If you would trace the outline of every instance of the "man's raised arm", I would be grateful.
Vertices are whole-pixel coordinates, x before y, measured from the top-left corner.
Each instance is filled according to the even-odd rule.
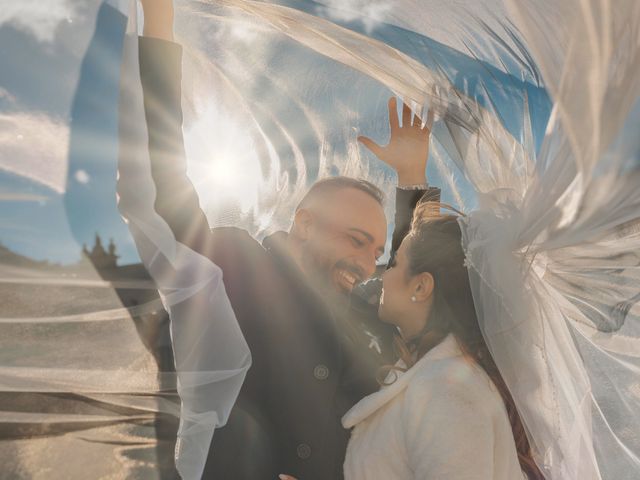
[[[402,126],[400,126],[397,111],[397,103],[395,98],[391,98],[388,105],[389,109],[390,141],[386,146],[380,146],[368,137],[359,137],[358,140],[381,160],[395,170],[398,176],[398,185],[396,191],[395,220],[390,259],[392,259],[400,244],[409,231],[414,209],[420,200],[440,202],[440,188],[427,186],[426,169],[428,159],[430,136],[433,120],[433,114],[431,110],[423,128],[421,118],[412,115],[410,108],[404,103],[402,114]]]
[[[193,185],[186,175],[186,161],[182,128],[181,87],[181,63],[182,51],[181,46],[173,42],[173,7],[172,0],[141,0],[144,16],[144,36],[139,39],[139,51],[140,71],[143,90],[144,106],[149,138],[149,153],[151,161],[151,170],[156,189],[155,209],[171,228],[177,241],[200,253],[205,253],[206,243],[210,236],[210,229],[205,215],[200,207],[198,197]]]

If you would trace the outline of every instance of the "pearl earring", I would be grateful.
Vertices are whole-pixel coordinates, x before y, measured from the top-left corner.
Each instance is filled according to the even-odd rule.
[[[411,301],[415,303],[417,300],[416,296],[414,295],[412,296],[411,297]]]

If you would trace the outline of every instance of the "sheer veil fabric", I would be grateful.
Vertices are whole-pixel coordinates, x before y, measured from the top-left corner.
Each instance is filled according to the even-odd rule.
[[[629,127],[637,122],[640,69],[634,65],[640,52],[638,23],[640,15],[637,3],[569,2],[545,10],[515,1],[508,6],[529,47],[555,104],[543,142],[535,160],[533,176],[523,185],[513,185],[507,200],[499,185],[483,184],[489,192],[488,202],[461,220],[472,288],[483,332],[493,355],[518,405],[540,466],[548,478],[633,478],[639,475],[640,436],[638,383],[640,371],[639,350],[640,232],[637,145]]]
[[[638,301],[640,290],[640,200],[637,135],[640,85],[640,6],[635,2],[580,1],[535,3],[520,1],[466,3],[397,1],[377,4],[381,10],[367,10],[362,2],[348,2],[339,8],[333,3],[260,2],[224,0],[216,8],[245,21],[257,21],[320,54],[371,77],[411,104],[418,115],[433,107],[440,117],[433,134],[434,150],[444,158],[445,179],[461,174],[457,181],[473,200],[455,197],[470,214],[460,219],[473,293],[483,333],[521,413],[539,465],[548,479],[636,478],[640,473],[640,385]],[[471,61],[507,74],[509,80],[473,78],[469,72],[453,75],[454,59],[424,41],[415,52],[415,37],[405,36],[404,44],[375,28],[376,19],[461,50]],[[545,109],[529,88],[516,87],[515,75],[530,85],[543,86],[550,99],[551,113],[545,117]],[[508,118],[504,111],[505,97],[518,104],[516,117]],[[359,21],[365,26],[359,29],[353,27]]]
[[[171,339],[174,355],[177,390],[180,397],[180,421],[175,453],[176,467],[183,479],[201,478],[215,428],[223,426],[226,422],[251,362],[251,354],[237,322],[222,281],[222,270],[213,263],[177,241],[169,227],[154,210],[155,188],[152,181],[147,148],[147,139],[142,99],[138,56],[135,2],[133,2],[124,45],[119,108],[120,126],[119,177],[118,182],[119,210],[127,222],[141,259],[156,284],[163,304],[171,319]]]
[[[176,0],[176,37],[183,47],[183,99],[185,144],[189,173],[211,226],[237,224],[258,238],[289,226],[294,207],[313,180],[339,174],[366,178],[389,190],[395,176],[356,144],[359,133],[383,143],[388,135],[386,101],[396,94],[425,120],[428,108],[436,111],[428,173],[430,182],[443,188],[443,200],[468,214],[459,219],[475,304],[485,338],[522,416],[538,464],[548,480],[640,479],[640,142],[640,3],[634,0],[270,0]],[[3,347],[8,363],[0,368],[0,392],[76,394],[99,400],[111,408],[107,422],[130,420],[160,412],[181,417],[175,464],[185,480],[200,477],[215,428],[225,424],[252,358],[228,301],[219,267],[178,242],[154,209],[138,61],[139,12],[134,0],[95,1],[69,18],[82,25],[99,48],[73,54],[80,79],[65,108],[82,104],[82,91],[90,113],[101,92],[88,89],[92,56],[113,51],[114,65],[103,66],[119,93],[110,113],[117,125],[107,146],[116,142],[113,156],[99,160],[114,170],[112,198],[118,166],[119,212],[128,225],[119,227],[132,241],[155,286],[140,281],[138,288],[158,288],[162,304],[169,313],[176,373],[160,373],[178,386],[181,407],[166,401],[150,355],[139,353],[131,318],[158,308],[158,303],[30,319],[26,309],[1,321],[8,342],[23,338],[25,324],[46,324],[60,340],[55,349],[43,342],[38,356]],[[66,198],[62,216],[68,219],[78,247],[83,241],[77,227],[75,189],[92,185],[93,167],[73,145],[84,136],[93,140],[90,129],[59,114],[48,122],[55,137],[68,135],[71,147],[24,150],[25,141],[0,157],[0,168]],[[11,133],[35,106],[11,105],[11,92],[0,90],[0,120]],[[43,48],[74,49],[24,17],[16,28],[37,31]],[[66,425],[84,421],[78,413],[58,413]],[[105,16],[125,26],[105,33]],[[31,272],[18,281],[30,285],[42,280]],[[112,354],[106,338],[117,338],[119,356]],[[85,280],[57,279],[60,289]],[[58,362],[62,344],[72,360]],[[31,126],[29,139],[49,130]],[[11,20],[12,10],[5,8],[0,25]],[[48,75],[45,65],[34,70]]]

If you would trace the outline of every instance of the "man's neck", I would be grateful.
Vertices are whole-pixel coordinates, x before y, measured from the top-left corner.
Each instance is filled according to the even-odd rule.
[[[287,254],[289,257],[297,267],[302,275],[306,277],[304,269],[303,258],[303,254],[302,249],[299,242],[291,232],[287,234],[286,239],[283,243],[283,253]]]

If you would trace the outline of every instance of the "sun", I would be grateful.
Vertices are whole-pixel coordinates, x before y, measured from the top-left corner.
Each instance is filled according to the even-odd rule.
[[[225,190],[233,191],[242,186],[242,178],[238,167],[232,159],[223,158],[223,159],[211,161],[211,165],[207,169],[208,173],[207,178],[213,183],[217,184],[218,187]]]
[[[185,144],[188,168],[188,174],[198,193],[201,205],[205,212],[218,210],[223,205],[235,204],[244,214],[251,210],[257,211],[258,194],[264,181],[262,175],[259,158],[246,122],[242,122],[223,111],[212,100],[198,112],[198,117],[185,131]]]

